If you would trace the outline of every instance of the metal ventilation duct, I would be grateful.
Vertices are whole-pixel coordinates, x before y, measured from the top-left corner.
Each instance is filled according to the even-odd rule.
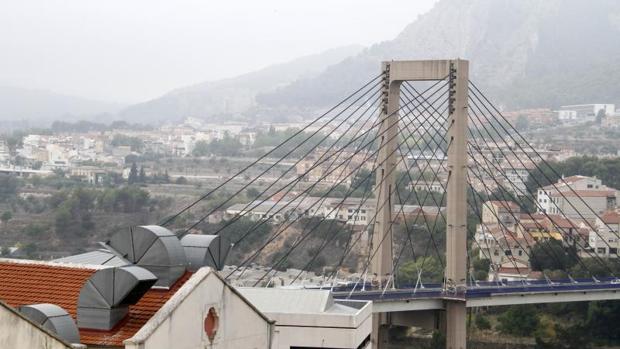
[[[219,235],[210,235],[188,234],[181,239],[181,244],[184,249],[188,264],[188,269],[194,271],[204,266],[208,266],[220,271],[225,263],[226,259],[231,247],[230,242]]]
[[[156,286],[170,287],[179,278],[183,275],[186,270],[186,257],[182,246],[176,235],[169,230],[160,226],[144,226],[132,227],[129,232],[120,232],[114,235],[108,243],[108,247],[114,250],[125,259],[134,264],[143,267],[147,269],[157,276],[158,280]]]
[[[125,317],[128,312],[128,306],[134,304],[157,282],[157,277],[144,268],[136,266],[126,266],[98,270],[86,281],[80,292],[77,311],[77,322],[79,327],[92,329],[109,330]]]
[[[24,305],[19,308],[20,312],[32,321],[40,325],[44,328],[48,330],[67,342],[75,344],[80,342],[80,338],[78,328],[70,315],[62,308],[54,304],[45,303],[41,304]]]

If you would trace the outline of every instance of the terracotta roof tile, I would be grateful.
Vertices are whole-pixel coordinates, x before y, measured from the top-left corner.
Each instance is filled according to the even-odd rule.
[[[84,282],[98,269],[94,268],[71,266],[64,266],[60,264],[33,262],[29,263],[0,260],[0,298],[8,304],[14,307],[28,304],[43,303],[51,303],[60,306],[76,320],[77,301]],[[174,294],[190,277],[191,273],[187,272],[169,289],[151,289],[134,305],[129,307],[129,315],[110,331],[80,329],[81,342],[86,345],[109,346],[123,346],[123,341],[133,336]]]

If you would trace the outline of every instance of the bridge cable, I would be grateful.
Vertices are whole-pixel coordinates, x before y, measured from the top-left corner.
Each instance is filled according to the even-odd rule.
[[[481,96],[488,104],[482,103],[485,110],[493,115],[487,104],[491,106],[497,113],[513,131],[512,133],[507,130],[503,123],[497,123],[504,131],[511,138],[521,151],[527,155],[527,153],[520,144],[513,136],[513,133],[517,135],[527,144],[534,154],[540,158],[542,163],[544,163],[553,173],[557,177],[569,188],[572,193],[578,197],[585,206],[598,218],[600,218],[598,215],[584,199],[569,185],[564,180],[560,174],[547,162],[533,146],[529,144],[525,138],[521,134],[488,99],[476,86],[471,80],[470,83],[473,87],[473,89],[469,88],[476,100],[481,101]],[[558,190],[556,184],[537,166],[541,173],[545,178],[554,188],[558,192],[563,195],[562,191]],[[616,237],[620,238],[620,235],[616,232],[608,225],[603,220],[603,222],[607,227]],[[576,212],[580,213],[569,200],[568,202]],[[490,119],[483,113],[482,115],[488,120]],[[537,162],[532,160],[530,156],[530,160],[534,163],[537,164]],[[494,124],[491,123],[491,127],[495,128]],[[586,219],[585,221],[589,223]]]
[[[161,222],[160,225],[165,226],[171,223],[179,216],[221,188],[226,184],[243,173],[280,148],[299,135],[305,132],[310,127],[325,117],[330,113],[338,108],[357,94],[365,89],[383,76],[383,72],[366,83],[360,88],[342,100],[323,114],[289,137],[284,141],[242,169],[225,181],[217,186],[217,187],[202,195],[199,199],[188,205],[177,213]],[[342,111],[327,122],[332,121],[342,113]]]

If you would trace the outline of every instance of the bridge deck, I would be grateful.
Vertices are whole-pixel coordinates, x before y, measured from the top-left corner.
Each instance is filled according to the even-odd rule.
[[[470,285],[465,292],[457,293],[447,292],[438,284],[427,285],[423,288],[407,288],[380,290],[369,286],[364,290],[350,292],[353,287],[342,287],[334,289],[334,298],[339,299],[366,300],[373,300],[373,312],[411,311],[422,310],[443,309],[446,300],[463,300],[468,307],[495,306],[508,305],[583,301],[606,300],[620,299],[620,282],[616,279],[609,279],[594,281],[590,279],[556,281],[552,282],[542,281],[491,283],[487,282]]]

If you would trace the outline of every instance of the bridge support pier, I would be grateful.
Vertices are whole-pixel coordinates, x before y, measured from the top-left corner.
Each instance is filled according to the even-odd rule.
[[[449,296],[455,298],[446,300],[446,349],[466,349],[466,309],[465,294],[467,287],[467,147],[467,124],[468,114],[467,110],[468,80],[468,62],[461,60],[450,61],[450,70],[449,85],[450,91],[448,125],[448,152],[447,157],[448,169],[446,229],[446,252],[445,289]]]
[[[450,109],[448,119],[448,179],[447,196],[446,269],[445,273],[446,289],[453,290],[455,301],[447,301],[446,312],[446,333],[448,349],[466,349],[466,336],[465,331],[466,319],[465,302],[458,299],[466,288],[467,191],[466,171],[467,161],[467,143],[466,139],[467,123],[467,103],[468,61],[458,60],[401,61],[382,62],[382,70],[384,77],[382,109],[380,117],[379,131],[381,135],[381,147],[377,157],[377,162],[375,195],[377,204],[377,214],[370,246],[371,259],[369,272],[382,287],[390,280],[394,272],[392,232],[393,213],[395,181],[398,141],[396,135],[398,128],[400,104],[400,88],[403,81],[437,81],[449,77],[450,87]],[[390,320],[385,316],[373,316],[373,329],[371,340],[374,348],[384,348],[387,341],[387,326]]]

